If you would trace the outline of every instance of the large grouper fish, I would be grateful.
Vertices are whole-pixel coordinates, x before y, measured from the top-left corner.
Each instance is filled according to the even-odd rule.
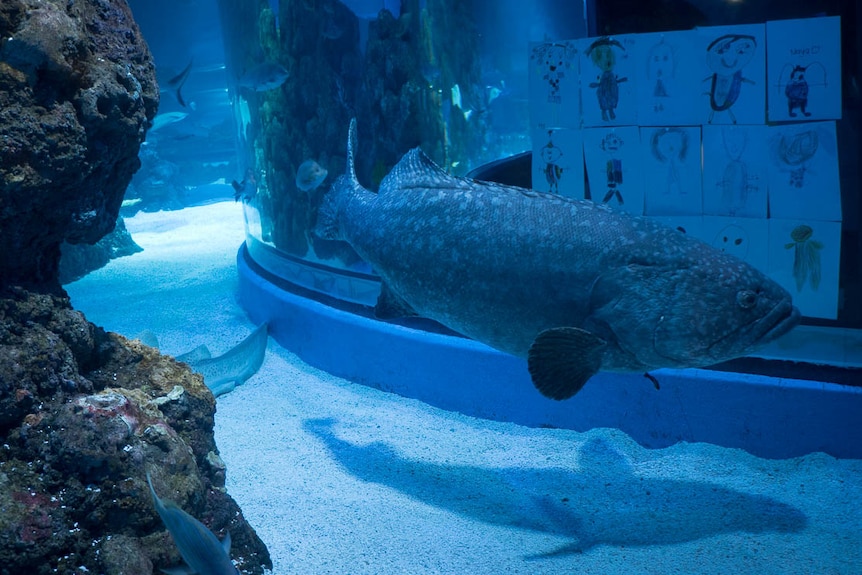
[[[315,233],[323,238],[345,240],[370,264],[383,281],[375,312],[379,318],[420,315],[504,352],[527,359],[533,383],[543,395],[559,400],[574,396],[598,370],[645,373],[661,367],[683,368],[710,365],[745,354],[793,329],[801,317],[788,292],[752,266],[683,233],[643,217],[637,217],[596,204],[521,188],[448,175],[417,147],[406,154],[381,183],[375,194],[358,183],[354,169],[355,119],[349,129],[346,173],[335,181],[320,205]]]

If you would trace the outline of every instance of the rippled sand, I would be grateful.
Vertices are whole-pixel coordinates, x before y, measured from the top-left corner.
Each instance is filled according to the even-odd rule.
[[[763,460],[741,451],[704,444],[680,444],[661,450],[643,449],[619,430],[599,429],[586,433],[532,428],[471,418],[336,378],[309,366],[271,340],[262,370],[244,385],[218,399],[215,439],[228,468],[227,488],[269,548],[277,575],[297,574],[525,574],[862,574],[862,460],[839,460],[821,453],[787,460]],[[255,328],[235,301],[235,256],[244,234],[240,205],[220,203],[180,211],[136,215],[125,223],[143,252],[116,261],[66,288],[74,303],[92,322],[131,337],[148,328],[159,336],[163,352],[178,354],[205,343],[216,356],[241,340]]]

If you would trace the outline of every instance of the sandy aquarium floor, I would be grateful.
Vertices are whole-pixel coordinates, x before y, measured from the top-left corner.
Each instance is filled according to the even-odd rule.
[[[245,384],[217,400],[216,441],[228,468],[227,488],[270,549],[276,575],[545,574],[862,574],[862,460],[838,460],[820,453],[789,460],[763,460],[741,451],[704,444],[680,444],[663,450],[645,450],[619,431],[603,429],[586,433],[525,427],[471,418],[336,378],[309,366],[271,340],[262,370]],[[244,236],[240,205],[220,203],[176,212],[139,214],[125,223],[144,252],[121,259],[67,287],[74,305],[96,324],[131,337],[148,328],[159,336],[164,353],[179,354],[204,342],[217,355],[237,343],[254,328],[235,300],[235,254]]]

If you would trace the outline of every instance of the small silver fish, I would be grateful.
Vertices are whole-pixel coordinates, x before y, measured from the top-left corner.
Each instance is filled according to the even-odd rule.
[[[298,167],[295,183],[298,189],[302,191],[308,192],[312,191],[321,185],[328,175],[328,171],[322,167],[314,160],[307,160]]]
[[[229,556],[231,541],[230,534],[226,533],[224,540],[219,542],[215,535],[199,521],[168,500],[161,500],[155,491],[148,471],[146,477],[156,510],[172,537],[182,557],[187,565],[161,570],[169,575],[240,575],[239,571],[232,562]]]
[[[285,68],[280,63],[272,61],[268,61],[257,65],[248,70],[239,78],[238,85],[241,88],[247,89],[259,92],[269,91],[279,87],[286,81],[289,76],[289,71]]]

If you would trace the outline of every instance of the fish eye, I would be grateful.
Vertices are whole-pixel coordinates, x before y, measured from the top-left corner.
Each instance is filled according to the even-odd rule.
[[[748,290],[742,290],[737,293],[737,301],[738,305],[744,309],[748,309],[752,308],[756,305],[758,297],[756,293],[752,291]]]

